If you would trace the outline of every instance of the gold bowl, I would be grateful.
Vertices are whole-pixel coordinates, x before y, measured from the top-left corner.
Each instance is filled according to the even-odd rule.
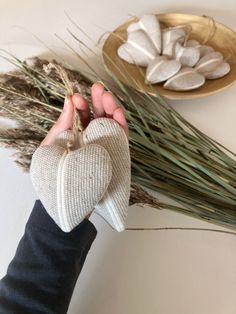
[[[231,67],[231,71],[226,76],[219,79],[211,80],[206,80],[206,83],[198,89],[190,91],[173,91],[164,89],[163,84],[162,83],[151,85],[145,84],[145,68],[130,64],[120,58],[117,53],[119,46],[127,40],[127,28],[131,23],[136,22],[139,18],[133,18],[121,25],[110,34],[106,40],[103,47],[103,60],[106,68],[117,78],[125,84],[142,92],[146,92],[152,95],[160,94],[170,99],[193,99],[213,94],[228,87],[234,83],[236,79],[236,33],[224,25],[215,21],[211,18],[206,16],[198,16],[186,14],[171,13],[169,14],[160,14],[156,15],[160,23],[162,28],[184,25],[189,25],[191,29],[189,39],[196,39],[201,43],[205,42],[206,44],[211,46],[217,51],[221,52]]]

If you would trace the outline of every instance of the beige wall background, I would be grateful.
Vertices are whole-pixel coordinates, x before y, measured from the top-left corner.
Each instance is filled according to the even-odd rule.
[[[114,232],[98,217],[92,215],[91,219],[99,232],[90,251],[76,286],[68,314],[152,314],[156,313],[169,314],[236,314],[235,292],[236,288],[236,237],[224,234],[194,231],[127,231],[120,234]],[[188,13],[201,15],[206,14],[236,30],[236,2],[232,0],[198,1],[169,0],[161,1],[148,0],[144,1],[138,0],[134,1],[116,0],[85,1],[77,0],[26,1],[0,0],[0,47],[8,50],[23,58],[35,54],[47,54],[46,49],[32,34],[36,35],[54,50],[58,52],[74,65],[80,66],[72,55],[54,35],[55,32],[68,41],[73,42],[65,29],[72,26],[65,15],[65,11],[96,41],[103,32],[112,30],[128,18],[129,14],[141,15],[145,13],[171,12]],[[8,265],[13,256],[36,197],[28,174],[22,173],[9,158],[13,151],[0,148],[0,278],[4,275]],[[171,103],[185,117],[204,132],[236,152],[236,105],[235,101],[236,85],[216,95],[193,101],[176,101]],[[216,228],[216,226],[166,210],[159,211],[146,207],[136,207],[130,207],[127,226],[146,227],[193,227]],[[10,66],[0,61],[0,71],[7,70]],[[0,119],[0,125],[10,126],[12,122]]]

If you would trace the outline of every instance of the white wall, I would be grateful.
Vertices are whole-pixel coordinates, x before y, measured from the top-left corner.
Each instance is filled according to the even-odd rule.
[[[187,231],[129,231],[119,234],[114,232],[98,217],[92,215],[92,219],[98,230],[98,235],[93,245],[77,284],[68,314],[142,314],[146,313],[179,314],[236,314],[235,292],[236,288],[236,240],[234,236],[214,233]],[[30,33],[37,35],[48,45],[65,56],[70,54],[53,35],[55,31],[70,42],[66,29],[70,24],[64,13],[66,11],[96,40],[105,30],[111,30],[127,19],[129,13],[139,15],[149,12],[177,12],[209,15],[236,30],[236,4],[234,0],[217,1],[175,1],[171,0],[159,1],[150,0],[146,1],[105,0],[97,1],[64,1],[26,1],[0,0],[0,45],[23,57],[46,50]],[[8,264],[13,256],[36,197],[28,175],[21,172],[10,159],[11,151],[0,148],[0,244],[0,276],[4,275]],[[172,102],[176,109],[202,130],[236,152],[236,126],[235,122],[236,112],[235,100],[236,87],[234,86],[217,95],[194,101]],[[155,227],[177,226],[188,227],[215,227],[215,226],[168,211],[159,211],[149,208],[132,207],[130,211],[127,226]],[[6,66],[2,61],[0,70],[5,70]],[[71,57],[67,59],[76,64],[75,59]]]

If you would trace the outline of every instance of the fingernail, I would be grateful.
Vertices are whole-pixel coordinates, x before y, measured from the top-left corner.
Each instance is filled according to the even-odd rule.
[[[96,83],[100,83],[101,84],[105,87],[105,84],[101,81],[96,81]]]

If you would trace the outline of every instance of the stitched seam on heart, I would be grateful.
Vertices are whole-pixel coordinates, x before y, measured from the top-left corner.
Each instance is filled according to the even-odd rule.
[[[180,60],[181,56],[182,57],[184,49],[181,47],[180,47],[176,54],[176,60]]]
[[[154,72],[155,72],[157,68],[161,65],[163,64],[161,63],[163,63],[167,60],[162,60],[156,64],[148,74],[147,76],[147,80],[149,81],[153,73]]]
[[[147,56],[151,58],[152,59],[154,59],[155,56],[150,53],[142,47],[130,40],[126,41],[132,46],[142,52]]]
[[[171,32],[167,32],[166,36],[166,40],[167,44],[166,42],[167,46],[171,41]]]
[[[57,198],[58,214],[61,227],[63,231],[69,231],[71,230],[68,219],[67,218],[65,207],[65,201],[63,188],[64,186],[64,166],[65,162],[64,162],[67,155],[67,152],[65,152],[62,157],[59,163],[58,169],[57,180]]]
[[[175,76],[174,76],[168,80],[168,84],[169,83],[176,79],[185,75],[193,74],[194,73],[194,69],[192,72],[192,70],[188,70],[190,71],[187,71],[180,73]]]
[[[155,30],[151,32],[148,30],[142,22],[141,19],[138,24],[140,25],[140,27],[147,35],[157,50],[160,55],[161,51],[160,52],[159,48],[154,40],[153,41],[152,35],[155,35],[157,33],[158,35],[159,31],[160,30]]]
[[[137,23],[139,24],[141,29],[146,32],[149,37],[151,33],[151,35],[154,34],[159,33],[159,30],[157,29],[151,32],[149,31],[151,30],[148,30],[141,20]]]
[[[215,62],[219,62],[220,64],[220,60],[217,58],[209,60],[205,62],[204,62],[198,66],[197,65],[196,70],[198,70],[202,68],[203,66],[203,68],[208,65]]]

